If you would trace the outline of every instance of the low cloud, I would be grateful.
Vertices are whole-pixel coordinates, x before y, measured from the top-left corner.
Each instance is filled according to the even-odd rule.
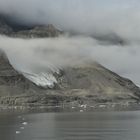
[[[81,64],[85,64],[87,61],[90,62],[96,61],[110,69],[125,77],[129,78],[135,82],[136,84],[140,84],[140,78],[139,74],[140,68],[139,64],[140,56],[140,49],[139,44],[131,44],[123,46],[119,45],[106,45],[103,43],[90,37],[78,36],[68,37],[70,36],[61,36],[57,38],[32,39],[27,39],[11,38],[0,36],[0,47],[6,54],[10,62],[16,70],[22,73],[28,73],[33,74],[46,73],[51,74],[54,72],[59,72],[59,69],[70,66],[75,65]]]

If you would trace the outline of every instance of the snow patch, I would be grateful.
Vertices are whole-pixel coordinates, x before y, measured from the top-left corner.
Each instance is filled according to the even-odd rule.
[[[50,88],[54,88],[55,84],[57,84],[57,81],[55,77],[52,73],[41,73],[37,74],[31,73],[22,73],[25,77],[34,83],[38,86],[48,88],[46,87]]]

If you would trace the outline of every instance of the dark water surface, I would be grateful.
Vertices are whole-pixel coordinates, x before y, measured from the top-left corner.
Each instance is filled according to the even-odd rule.
[[[140,111],[130,111],[126,112],[96,112],[92,113],[88,112],[76,113],[72,112],[68,113],[44,113],[36,114],[38,113],[19,115],[20,114],[8,113],[1,113],[0,116],[0,140],[140,140]]]

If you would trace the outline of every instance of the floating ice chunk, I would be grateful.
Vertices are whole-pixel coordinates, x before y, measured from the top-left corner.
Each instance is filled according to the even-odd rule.
[[[24,128],[25,127],[21,127],[19,128],[23,130]]]
[[[24,125],[25,125],[29,124],[26,122],[21,123]]]
[[[16,131],[16,134],[20,134],[21,132],[20,131]]]

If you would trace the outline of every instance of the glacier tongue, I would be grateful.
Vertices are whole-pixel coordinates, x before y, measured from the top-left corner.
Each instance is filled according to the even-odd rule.
[[[55,84],[57,84],[57,81],[55,77],[52,73],[41,73],[37,74],[33,73],[24,73],[26,72],[22,73],[25,77],[34,83],[38,86],[48,88],[54,88]]]

